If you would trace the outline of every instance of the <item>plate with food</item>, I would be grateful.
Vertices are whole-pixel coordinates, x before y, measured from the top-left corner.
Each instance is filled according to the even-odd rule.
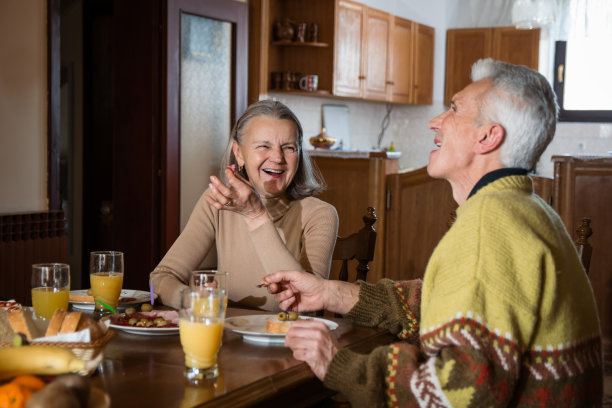
[[[315,317],[305,316],[300,316],[294,312],[281,312],[277,314],[251,315],[226,318],[225,323],[225,327],[241,335],[245,341],[261,344],[268,344],[283,345],[286,332],[287,332],[295,320],[299,319],[319,321],[325,323],[331,330],[335,330],[339,324],[330,320]]]
[[[111,315],[110,320],[110,327],[133,334],[154,336],[165,335],[173,335],[179,333],[178,320],[178,312],[166,310],[153,310],[149,312],[141,312],[125,313],[117,315]]]
[[[129,307],[138,305],[143,303],[150,302],[150,292],[146,291],[126,289],[122,289],[118,303],[118,311],[122,311]],[[69,302],[72,306],[73,309],[86,310],[94,310],[94,300],[90,289],[83,289],[81,290],[74,290],[70,291]],[[157,298],[156,294],[153,298]]]

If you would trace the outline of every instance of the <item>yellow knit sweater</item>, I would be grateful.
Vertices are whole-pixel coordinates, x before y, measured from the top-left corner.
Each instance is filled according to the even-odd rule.
[[[497,406],[583,407],[600,405],[602,396],[602,374],[600,329],[592,291],[573,244],[558,215],[533,192],[531,181],[527,176],[507,176],[488,184],[467,200],[457,211],[457,220],[432,254],[423,280],[420,306],[414,295],[418,290],[415,281],[392,284],[388,280],[375,285],[362,283],[359,302],[348,316],[360,323],[387,327],[402,339],[410,338],[410,331],[418,330],[419,339],[377,349],[369,356],[360,356],[343,349],[333,360],[325,380],[326,385],[350,395],[356,395],[354,406],[492,407]],[[361,377],[341,376],[341,372],[361,373]],[[371,373],[377,372],[384,372],[384,379],[378,379]],[[415,318],[421,327],[415,329]]]

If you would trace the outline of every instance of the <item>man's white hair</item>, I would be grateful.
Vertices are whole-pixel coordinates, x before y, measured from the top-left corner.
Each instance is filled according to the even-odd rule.
[[[500,159],[505,167],[515,167],[532,170],[540,156],[553,138],[555,131],[558,112],[558,107],[555,94],[545,77],[533,70],[524,66],[515,65],[487,58],[479,60],[473,64],[471,76],[473,82],[483,79],[488,79],[492,81],[492,86],[482,100],[480,110],[480,121],[498,123],[505,129],[505,138],[500,151]]]

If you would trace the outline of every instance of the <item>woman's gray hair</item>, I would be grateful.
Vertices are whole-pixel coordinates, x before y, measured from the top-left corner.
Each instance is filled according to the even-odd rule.
[[[296,130],[296,142],[299,156],[298,167],[294,177],[286,191],[286,196],[291,200],[299,200],[308,197],[314,196],[324,190],[325,186],[324,182],[319,170],[311,161],[307,152],[303,147],[303,131],[300,123],[296,116],[287,106],[280,102],[272,100],[261,100],[249,106],[236,123],[230,134],[228,144],[221,165],[221,177],[225,179],[224,172],[225,168],[229,165],[235,164],[238,169],[238,164],[232,148],[233,141],[236,141],[238,145],[242,145],[244,132],[248,124],[252,119],[263,116],[280,120],[288,120],[295,124]],[[248,180],[248,175],[245,169],[238,174]]]
[[[492,80],[492,86],[485,95],[480,107],[480,122],[488,121],[501,124],[505,130],[506,135],[500,151],[500,159],[505,167],[515,167],[532,170],[540,156],[553,138],[555,133],[558,110],[555,94],[545,77],[536,71],[526,67],[493,60],[488,58],[479,60],[473,64],[471,76],[474,82],[483,79],[488,79]]]

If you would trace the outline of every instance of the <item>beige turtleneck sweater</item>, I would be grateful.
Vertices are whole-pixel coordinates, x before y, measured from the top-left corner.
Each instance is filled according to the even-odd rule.
[[[316,198],[311,197],[295,201],[284,198],[264,199],[264,204],[271,220],[252,231],[248,231],[242,215],[226,210],[218,211],[205,200],[207,189],[197,202],[185,228],[159,264],[151,274],[154,290],[164,304],[178,309],[180,290],[189,285],[190,272],[199,268],[209,251],[216,246],[219,271],[228,272],[228,293],[230,301],[245,306],[274,311],[278,310],[277,304],[264,288],[255,288],[261,278],[267,274],[282,270],[304,270],[328,279],[332,254],[335,244],[338,227],[338,214],[333,206]]]

